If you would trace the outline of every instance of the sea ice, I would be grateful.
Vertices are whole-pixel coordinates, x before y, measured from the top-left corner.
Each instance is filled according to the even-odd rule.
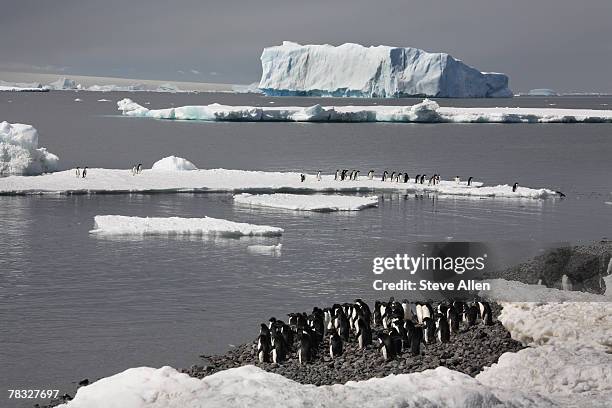
[[[378,206],[378,196],[363,197],[342,195],[303,195],[280,193],[255,195],[247,193],[234,195],[234,202],[251,206],[269,207],[301,211],[331,212],[336,211],[357,211],[365,208]]]
[[[30,125],[14,123],[13,125],[5,121],[0,123],[0,175],[23,175],[27,176],[56,171],[58,167],[59,159],[57,156],[49,152],[44,148],[38,148],[38,133],[36,129]]]
[[[192,163],[186,159],[174,156],[170,156],[159,160],[152,165],[152,170],[165,171],[184,171],[197,170],[197,167]]]
[[[199,218],[157,217],[134,217],[114,215],[97,215],[95,219],[94,229],[90,232],[95,234],[114,235],[208,235],[223,237],[259,236],[280,236],[283,232],[282,228],[244,223],[240,223],[222,219],[217,219],[209,217]]]
[[[315,105],[307,107],[293,106],[232,106],[216,104],[177,107],[161,109],[148,109],[128,98],[117,101],[119,111],[126,116],[175,120],[234,121],[255,122],[259,121],[312,122],[398,122],[421,123],[578,123],[582,122],[599,123],[612,123],[612,110],[497,107],[493,108],[441,107],[434,101],[426,99],[416,105],[398,106],[384,106],[380,105],[364,106],[327,106]]]
[[[76,178],[72,170],[58,172],[33,178],[16,176],[0,178],[0,194],[6,195],[21,194],[64,194],[108,192],[126,193],[145,192],[177,192],[288,193],[338,192],[345,193],[382,192],[440,193],[444,195],[522,199],[541,199],[557,196],[554,190],[519,187],[514,193],[510,185],[485,186],[480,182],[473,182],[469,187],[466,182],[444,181],[433,185],[413,183],[412,179],[408,183],[382,182],[379,178],[372,180],[362,177],[355,181],[335,181],[333,175],[323,175],[321,181],[317,181],[316,176],[307,174],[304,182],[300,182],[300,173],[251,171],[218,169],[187,171],[146,171],[136,177],[128,170],[89,168],[87,178]]]
[[[261,56],[262,75],[258,88],[268,95],[285,96],[384,97],[424,96],[465,98],[476,97],[511,97],[513,92],[508,88],[508,76],[498,73],[483,73],[445,53],[431,53],[415,48],[408,47],[404,48],[387,46],[365,47],[361,45],[348,43],[336,47],[329,45],[302,45],[292,42],[285,41],[282,45],[265,48]]]
[[[250,245],[246,247],[248,252],[260,255],[277,256],[281,255],[282,244],[280,243],[276,245]]]

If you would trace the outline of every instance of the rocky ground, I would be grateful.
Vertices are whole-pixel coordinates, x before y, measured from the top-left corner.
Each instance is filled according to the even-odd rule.
[[[479,325],[470,327],[462,326],[460,333],[451,337],[451,342],[443,344],[438,342],[427,345],[421,349],[421,355],[413,356],[406,352],[394,360],[386,362],[375,344],[363,350],[359,349],[354,338],[349,342],[344,344],[344,355],[332,360],[329,355],[329,339],[325,339],[313,361],[301,366],[294,351],[283,364],[261,363],[257,359],[255,342],[241,345],[220,356],[202,356],[204,363],[182,371],[192,376],[201,378],[219,371],[249,364],[256,365],[270,372],[276,373],[304,384],[327,385],[368,379],[374,377],[382,377],[392,374],[401,374],[417,372],[442,366],[474,376],[484,368],[496,362],[502,353],[519,351],[523,346],[510,338],[510,333],[496,320],[492,326]]]

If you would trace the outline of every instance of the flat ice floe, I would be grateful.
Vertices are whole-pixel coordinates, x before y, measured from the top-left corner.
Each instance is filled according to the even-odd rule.
[[[65,171],[34,177],[23,177],[15,176],[0,178],[0,195],[47,194],[138,193],[167,192],[185,192],[280,193],[299,192],[303,193],[324,192],[390,192],[423,193],[433,192],[447,195],[460,196],[518,198],[539,199],[558,196],[555,191],[543,188],[539,189],[520,187],[514,193],[510,185],[485,186],[480,182],[474,182],[469,187],[466,182],[442,181],[436,185],[418,184],[411,181],[407,183],[383,182],[379,179],[372,180],[362,177],[356,181],[335,181],[333,175],[323,175],[321,181],[317,181],[315,175],[307,175],[304,182],[300,182],[300,173],[286,172],[273,172],[215,169],[206,170],[180,171],[145,170],[140,174],[134,176],[131,170],[89,168],[87,178],[77,178],[72,170]]]
[[[95,217],[94,229],[90,232],[95,234],[112,235],[208,235],[223,237],[264,236],[280,236],[283,232],[282,228],[244,223],[240,223],[222,219],[217,219],[209,217],[199,218],[163,217],[134,217],[114,215],[100,215]]]
[[[377,196],[362,197],[337,195],[306,195],[286,194],[280,193],[255,195],[247,193],[234,195],[234,202],[241,204],[253,206],[279,208],[300,211],[330,212],[337,211],[357,211],[365,208],[377,206],[379,201]]]
[[[612,123],[612,110],[501,107],[487,108],[441,107],[434,101],[426,99],[420,103],[410,106],[325,106],[317,105],[306,107],[287,106],[281,107],[232,106],[216,104],[197,106],[186,106],[152,110],[144,107],[127,98],[117,102],[119,110],[126,116],[176,120],[231,121],[344,122],[404,122],[427,123],[575,123],[580,122],[603,123]]]

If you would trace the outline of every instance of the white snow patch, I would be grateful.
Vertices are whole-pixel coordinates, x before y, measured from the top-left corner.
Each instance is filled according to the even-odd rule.
[[[74,101],[77,102],[82,102],[82,99],[78,98],[75,98]]]
[[[295,106],[233,106],[217,104],[175,107],[162,109],[148,109],[128,98],[116,102],[119,110],[126,116],[174,120],[229,121],[247,121],[344,122],[399,122],[422,123],[578,123],[583,122],[612,123],[612,110],[537,108],[498,107],[491,108],[441,107],[434,101],[426,99],[416,105],[398,106],[384,106],[380,105],[362,106],[326,106],[316,105],[307,107]]]
[[[234,202],[251,206],[269,207],[301,211],[329,212],[338,211],[358,211],[365,208],[378,206],[378,196],[361,197],[340,195],[301,195],[280,193],[255,195],[245,193],[234,196]]]
[[[152,165],[152,170],[173,171],[185,171],[198,170],[196,166],[192,163],[186,159],[174,156],[170,156],[159,160]]]
[[[55,155],[49,152],[44,148],[38,148],[38,131],[31,125],[17,123],[13,124],[4,121],[0,123],[0,175],[23,175],[27,176],[56,171],[59,163],[59,158]]]
[[[426,96],[437,97],[511,97],[513,92],[508,88],[508,76],[498,73],[483,73],[445,53],[431,53],[415,48],[408,47],[404,48],[387,46],[365,47],[361,45],[348,43],[336,47],[329,45],[303,45],[286,41],[282,45],[265,48],[261,56],[262,76],[258,87],[268,95],[283,96],[382,97]]]
[[[97,102],[111,102],[111,100],[102,98],[103,99],[98,99]]]
[[[335,181],[333,175],[323,175],[321,181],[317,181],[315,175],[307,175],[304,182],[300,182],[300,173],[251,171],[218,169],[187,171],[146,171],[136,177],[128,170],[90,168],[86,179],[75,178],[72,170],[54,173],[35,178],[28,178],[15,176],[0,178],[0,194],[47,194],[70,193],[121,192],[127,193],[160,191],[169,192],[231,192],[235,193],[250,192],[266,193],[285,192],[364,192],[395,192],[436,193],[455,196],[502,197],[516,199],[540,199],[557,196],[553,190],[519,187],[515,193],[510,185],[485,186],[480,182],[473,182],[469,187],[465,181],[459,183],[442,180],[438,185],[416,184],[412,180],[407,183],[383,182],[379,179],[372,180],[362,177],[356,181]]]
[[[276,245],[251,245],[246,247],[248,252],[260,255],[277,256],[281,256],[282,244],[280,243]]]
[[[224,237],[259,236],[280,236],[283,232],[282,228],[244,223],[240,223],[222,219],[217,219],[209,217],[199,218],[163,217],[134,217],[114,215],[99,215],[95,217],[94,229],[89,233],[110,235],[210,235]]]

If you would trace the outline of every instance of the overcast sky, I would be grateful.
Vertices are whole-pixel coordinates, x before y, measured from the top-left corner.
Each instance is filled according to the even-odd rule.
[[[538,88],[551,88],[563,91],[612,91],[612,0],[301,0],[224,0],[218,1],[187,0],[0,0],[0,70],[32,71],[169,80],[239,83],[258,82],[261,72],[259,57],[263,47],[289,40],[304,43],[336,43],[353,42],[369,45],[413,46],[430,51],[444,51],[483,71],[506,72],[510,77],[510,85],[516,91]]]

